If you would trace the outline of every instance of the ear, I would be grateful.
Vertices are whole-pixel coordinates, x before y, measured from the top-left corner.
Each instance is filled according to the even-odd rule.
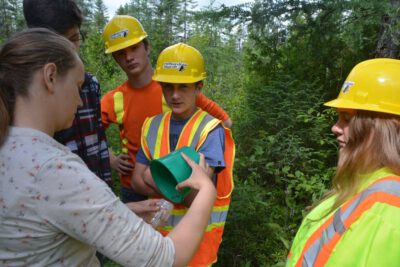
[[[199,94],[201,91],[204,85],[203,81],[201,81],[197,83],[196,88],[196,94]]]
[[[147,55],[149,58],[151,51],[151,47],[150,42],[147,47],[146,53],[147,51]]]
[[[43,68],[43,74],[44,82],[46,86],[46,88],[50,93],[54,93],[55,88],[55,84],[57,76],[57,66],[53,63],[47,63]]]

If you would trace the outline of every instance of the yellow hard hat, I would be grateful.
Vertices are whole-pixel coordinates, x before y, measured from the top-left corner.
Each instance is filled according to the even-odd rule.
[[[153,76],[153,80],[168,83],[194,83],[205,79],[206,75],[203,57],[199,51],[193,47],[183,43],[179,43],[168,47],[161,52],[158,58],[156,68]]]
[[[111,53],[125,48],[138,43],[148,36],[144,30],[140,22],[135,18],[131,16],[123,15],[117,15],[112,18],[106,25],[103,31],[103,40],[106,48],[105,53]]]
[[[400,115],[400,60],[382,58],[380,59],[373,59],[364,61],[356,65],[352,70],[345,81],[337,98],[324,104],[327,106],[337,108],[364,110]]]

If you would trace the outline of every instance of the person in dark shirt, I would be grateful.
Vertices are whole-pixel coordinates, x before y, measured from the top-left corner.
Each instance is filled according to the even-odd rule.
[[[104,128],[101,121],[100,97],[101,93],[100,86],[96,78],[91,74],[86,72],[84,82],[80,91],[80,96],[83,103],[77,110],[73,124],[70,128],[55,133],[54,138],[59,142],[67,146],[84,161],[88,168],[111,187],[112,183],[108,147]],[[81,12],[75,1],[71,0],[23,0],[23,7],[24,15],[28,28],[41,27],[51,29],[70,40],[79,52],[82,39],[80,29],[83,19]]]

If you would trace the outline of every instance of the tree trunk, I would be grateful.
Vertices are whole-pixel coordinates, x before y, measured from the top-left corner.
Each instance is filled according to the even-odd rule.
[[[386,14],[382,16],[381,25],[380,35],[375,53],[375,57],[380,58],[399,58],[399,52],[400,30],[399,26],[400,24],[400,20],[398,12],[400,5],[400,0],[390,0],[392,8],[391,10],[394,10],[394,13],[390,14]]]

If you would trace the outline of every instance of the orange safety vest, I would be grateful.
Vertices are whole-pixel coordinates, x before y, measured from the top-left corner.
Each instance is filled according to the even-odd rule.
[[[377,180],[371,185],[356,195],[348,201],[340,208],[330,216],[326,220],[322,225],[313,232],[306,242],[297,261],[289,265],[298,267],[305,266],[312,266],[321,267],[326,265],[329,261],[332,253],[339,242],[348,229],[365,213],[372,207],[378,203],[382,203],[398,207],[400,207],[400,178],[395,176],[389,176]],[[361,255],[342,255],[354,257],[355,260],[354,267],[357,263],[364,262]],[[363,236],[353,242],[349,242],[349,246],[353,246],[355,242],[363,242]],[[293,256],[289,253],[288,260]]]
[[[217,261],[217,253],[222,239],[225,223],[231,200],[231,193],[234,187],[232,171],[235,152],[235,147],[230,129],[225,128],[225,146],[224,157],[226,166],[224,170],[217,174],[217,196],[207,228],[203,239],[196,253],[189,264],[189,266],[209,266]],[[146,119],[143,125],[141,143],[144,153],[149,160],[162,157],[170,153],[169,140],[169,129],[171,112],[168,112]],[[186,146],[192,146],[197,152],[205,141],[209,133],[222,122],[213,117],[203,110],[199,109],[188,121],[183,128],[177,143],[176,149]],[[182,205],[174,204],[174,208],[165,226],[161,227],[160,231],[163,235],[167,235],[179,222],[188,209]]]
[[[119,91],[118,91],[113,94],[114,106],[114,110],[116,117],[116,122],[119,126],[121,141],[121,153],[126,154],[128,154],[128,150],[127,143],[128,145],[128,140],[125,135],[123,125],[125,112],[124,111],[124,97],[123,92]],[[162,104],[161,106],[162,112],[166,112],[171,110],[166,101],[163,94],[161,95],[162,99],[161,100]]]

